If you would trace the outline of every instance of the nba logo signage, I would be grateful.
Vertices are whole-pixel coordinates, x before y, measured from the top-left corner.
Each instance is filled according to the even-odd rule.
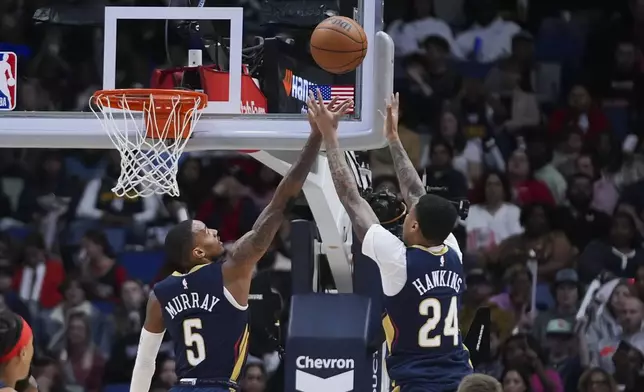
[[[17,57],[15,53],[11,52],[0,52],[0,111],[10,111],[15,109],[16,105],[16,95],[17,88],[16,84],[17,78]]]

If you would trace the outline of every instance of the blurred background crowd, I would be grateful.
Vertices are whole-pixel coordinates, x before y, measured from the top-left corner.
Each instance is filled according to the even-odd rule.
[[[396,44],[396,89],[401,95],[401,138],[412,160],[433,191],[450,198],[468,198],[473,203],[469,216],[456,230],[468,272],[460,329],[466,331],[478,306],[492,307],[492,358],[475,370],[498,377],[507,392],[610,392],[643,390],[644,352],[644,146],[641,138],[644,70],[644,0],[542,2],[522,0],[411,0],[386,3],[387,30]],[[90,392],[127,390],[150,286],[165,275],[160,245],[179,209],[219,230],[223,242],[232,243],[250,228],[280,179],[276,173],[243,155],[214,153],[185,154],[178,176],[182,196],[176,199],[118,199],[110,191],[119,173],[118,155],[108,151],[4,150],[0,156],[0,306],[19,313],[33,325],[38,350],[33,370],[43,392]],[[7,0],[0,2],[0,50],[10,49],[20,52],[19,110],[84,110],[89,95],[99,88],[101,28],[70,17],[84,9],[74,1],[50,8],[48,1]],[[289,220],[294,217],[308,218],[305,201],[284,224],[271,250],[259,264],[254,288],[273,295],[257,321],[286,316],[290,294]],[[128,60],[117,64],[120,86],[147,86],[151,64],[161,67],[166,59],[160,32],[151,27],[145,34],[127,34],[127,25],[118,46]],[[280,391],[280,360],[273,335],[258,333],[251,338],[251,355],[241,383],[244,392]],[[399,192],[388,149],[369,152],[374,188]],[[170,341],[162,347],[152,391],[165,391],[176,381]],[[154,0],[107,1],[121,5],[156,5]],[[576,317],[588,287],[594,288],[589,305]],[[538,283],[534,301],[530,287],[533,277]],[[239,0],[248,8],[259,2]]]

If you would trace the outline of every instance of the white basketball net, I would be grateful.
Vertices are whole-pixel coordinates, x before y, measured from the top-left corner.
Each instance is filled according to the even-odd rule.
[[[194,107],[190,101],[190,108],[185,112],[186,100],[178,91],[176,96],[164,97],[162,104],[158,98],[156,106],[154,94],[149,94],[149,110],[141,115],[139,111],[131,111],[127,100],[133,97],[125,92],[121,95],[104,95],[96,94],[90,102],[90,107],[120,154],[121,172],[116,185],[112,190],[118,197],[147,197],[155,194],[175,197],[179,196],[177,177],[179,159],[202,113],[199,109],[201,97],[194,97]],[[156,107],[163,107],[165,112],[170,111],[167,121],[156,124]],[[173,124],[177,134],[187,137],[167,138]],[[147,131],[146,124],[156,134],[159,138],[146,138]],[[179,110],[179,103],[183,106],[184,113]],[[141,98],[140,94],[136,96],[137,100]],[[113,109],[118,106],[124,109]]]

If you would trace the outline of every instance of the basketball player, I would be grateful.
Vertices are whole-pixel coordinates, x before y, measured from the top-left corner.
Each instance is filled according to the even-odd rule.
[[[176,370],[179,384],[170,391],[210,392],[238,390],[237,381],[246,358],[249,338],[247,309],[251,280],[256,264],[267,250],[284,219],[286,209],[298,195],[317,155],[321,144],[321,135],[311,119],[311,134],[299,157],[279,184],[271,201],[258,218],[252,229],[236,242],[222,263],[212,263],[213,259],[224,254],[224,248],[219,238],[217,230],[209,228],[202,222],[190,220],[179,223],[168,234],[165,241],[165,248],[168,259],[176,267],[176,272],[154,286],[148,302],[146,319],[141,334],[130,392],[148,392],[155,369],[155,359],[163,338],[166,328],[175,344]],[[351,102],[344,102],[331,112],[344,113],[349,107]],[[329,103],[329,111],[336,106],[337,99]]]
[[[387,360],[388,374],[397,387],[393,391],[412,392],[420,391],[427,392],[456,391],[461,380],[472,372],[469,355],[463,344],[459,329],[458,316],[460,308],[460,297],[465,288],[461,251],[451,232],[457,223],[457,209],[447,200],[435,195],[427,194],[421,180],[403,148],[397,134],[398,95],[392,97],[387,110],[386,133],[398,178],[409,212],[403,223],[403,242],[380,225],[378,219],[366,201],[362,199],[351,171],[339,146],[337,133],[338,113],[330,112],[321,102],[310,99],[309,108],[323,136],[332,177],[338,195],[351,220],[357,240],[362,241],[362,252],[377,263],[381,272],[386,316],[383,320],[390,354]]]
[[[11,101],[11,95],[10,97],[9,87],[15,85],[15,81],[14,76],[12,72],[10,64],[8,63],[9,55],[5,53],[6,54],[0,55],[0,94],[4,95],[7,99],[7,100]],[[10,102],[9,106],[12,106],[12,102]]]
[[[31,363],[34,354],[33,341],[33,334],[30,325],[20,317],[9,311],[2,311],[0,314],[0,392],[14,392],[16,387],[16,383],[28,377]]]

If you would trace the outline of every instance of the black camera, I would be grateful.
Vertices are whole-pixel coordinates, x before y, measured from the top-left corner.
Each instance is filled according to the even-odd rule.
[[[407,208],[405,204],[397,195],[386,189],[376,193],[370,188],[363,192],[363,198],[367,201],[379,220],[381,225],[399,238],[402,236],[402,224],[407,212]]]
[[[470,204],[469,200],[462,198],[452,198],[446,197],[448,190],[446,187],[442,187],[426,186],[426,192],[442,197],[448,200],[456,209],[459,217],[463,220],[467,219],[469,214]]]

